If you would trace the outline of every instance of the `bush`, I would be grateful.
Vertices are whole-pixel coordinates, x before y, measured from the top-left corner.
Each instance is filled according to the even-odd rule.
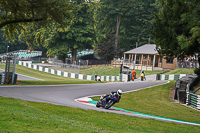
[[[196,68],[194,71],[194,73],[198,75],[199,78],[200,76],[200,68]]]

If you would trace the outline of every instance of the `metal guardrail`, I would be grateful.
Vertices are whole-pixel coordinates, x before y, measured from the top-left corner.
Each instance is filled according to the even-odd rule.
[[[200,109],[200,95],[197,95],[193,93],[187,92],[187,100],[186,104],[189,106],[193,107],[197,109]]]

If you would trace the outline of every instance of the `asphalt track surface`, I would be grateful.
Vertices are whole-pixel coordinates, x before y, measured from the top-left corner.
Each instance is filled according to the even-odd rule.
[[[195,125],[195,124],[180,122],[182,121],[176,121],[158,118],[159,117],[153,117],[144,115],[140,115],[132,113],[128,113],[121,111],[112,110],[110,109],[108,110],[100,108],[96,108],[95,106],[89,106],[89,105],[74,101],[76,100],[76,99],[84,97],[90,97],[90,96],[106,94],[112,91],[116,91],[120,88],[123,92],[127,92],[134,91],[146,88],[163,84],[167,83],[169,81],[141,81],[137,80],[133,82],[117,82],[105,83],[89,84],[67,85],[61,85],[39,86],[0,86],[0,96],[4,97],[8,97],[18,99],[37,102],[49,103],[57,105],[67,106],[71,107],[80,108],[84,109],[101,111],[106,112],[117,113],[122,114],[144,118],[150,118],[162,121],[170,122],[174,122],[182,124],[186,124]],[[123,99],[123,94],[122,97]]]

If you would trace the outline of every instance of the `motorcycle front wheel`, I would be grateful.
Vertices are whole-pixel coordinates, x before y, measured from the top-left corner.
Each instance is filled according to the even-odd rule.
[[[115,103],[111,100],[106,104],[105,109],[108,109]]]

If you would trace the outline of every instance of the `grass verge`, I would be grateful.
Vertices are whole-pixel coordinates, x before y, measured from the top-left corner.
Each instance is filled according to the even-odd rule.
[[[89,75],[93,75],[97,74],[99,76],[119,76],[120,68],[116,68],[109,66],[101,65],[97,65],[99,66],[94,66],[86,70],[81,70],[80,72],[83,74]],[[150,75],[160,73],[165,71],[145,71],[146,75]],[[139,77],[141,72],[140,70],[136,70],[137,74],[136,75],[137,79]]]
[[[173,87],[174,87],[175,81],[171,81],[170,83],[145,89],[133,92],[123,94],[120,102],[114,105],[117,107],[132,111],[138,112],[151,115],[180,120],[197,123],[200,123],[200,111],[195,110],[179,104],[180,103],[175,103],[170,100],[169,97],[169,89]],[[98,101],[99,97],[95,97],[93,99]]]
[[[41,132],[45,133],[58,132],[92,132],[109,133],[113,132],[117,133],[128,132],[148,132],[152,133],[159,132],[172,132],[176,133],[185,132],[200,132],[200,127],[187,125],[182,125],[173,123],[169,123],[158,121],[151,119],[146,119],[117,114],[100,112],[96,111],[86,110],[68,107],[55,105],[44,103],[30,102],[16,99],[0,97],[0,132]]]
[[[190,68],[177,68],[175,69],[170,71],[166,73],[164,73],[165,75],[176,74],[193,74],[194,73],[194,69]]]
[[[28,76],[40,79],[42,79],[45,81],[31,80],[19,80],[19,85],[50,85],[67,84],[83,84],[100,83],[95,81],[82,80],[69,78],[61,76],[55,75],[48,73],[36,70],[26,67],[18,65],[16,65],[16,73],[17,73]],[[0,69],[5,69],[5,65],[4,64],[0,64]]]

